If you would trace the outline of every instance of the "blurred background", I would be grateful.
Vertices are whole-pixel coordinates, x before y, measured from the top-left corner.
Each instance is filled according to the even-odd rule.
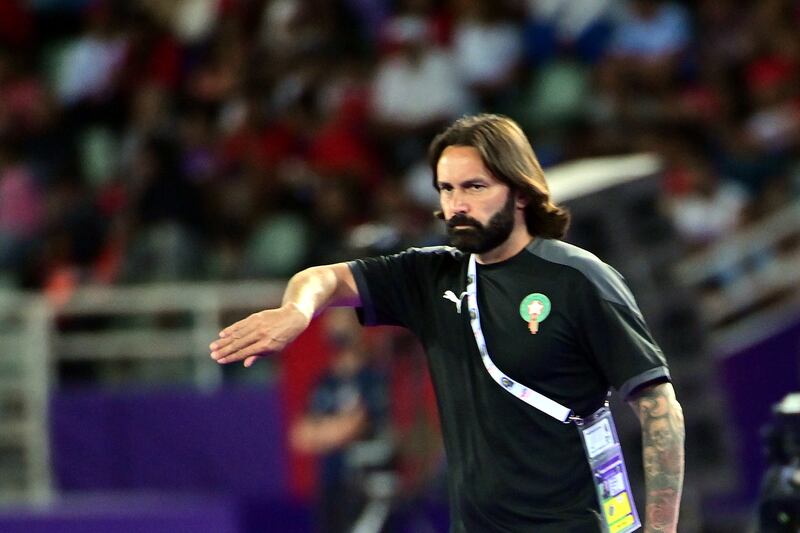
[[[687,473],[681,532],[797,531],[800,439],[796,404],[778,402],[800,386],[800,2],[793,0],[180,0],[0,0],[0,532],[143,531],[243,532],[375,531],[447,532],[444,470],[435,404],[419,346],[401,329],[360,330],[349,317],[320,318],[286,353],[249,368],[219,367],[208,358],[208,344],[224,325],[279,302],[287,277],[306,266],[444,242],[424,152],[433,134],[461,114],[484,111],[507,114],[523,125],[548,175],[555,198],[572,209],[574,222],[567,240],[587,248],[624,273],[670,362],[687,423]],[[642,487],[639,433],[629,408],[615,406],[634,484]]]

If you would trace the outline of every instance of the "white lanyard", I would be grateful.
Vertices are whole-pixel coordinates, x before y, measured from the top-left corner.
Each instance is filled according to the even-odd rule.
[[[476,258],[472,253],[469,260],[467,280],[467,287],[468,305],[471,327],[484,365],[491,376],[502,388],[519,399],[539,410],[564,423],[569,423],[573,417],[571,409],[564,406],[510,378],[495,365],[490,357],[481,327],[479,310],[478,306],[477,289]]]

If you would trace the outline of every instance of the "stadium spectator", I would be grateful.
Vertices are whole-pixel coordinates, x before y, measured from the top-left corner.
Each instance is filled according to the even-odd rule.
[[[294,423],[290,431],[290,443],[295,450],[319,457],[318,518],[318,531],[326,533],[346,533],[352,530],[369,497],[365,482],[370,471],[391,468],[392,445],[387,433],[388,405],[387,379],[383,371],[372,362],[361,341],[358,326],[352,314],[343,310],[327,320],[327,336],[334,349],[329,369],[322,377],[312,393],[307,413]],[[370,441],[385,449],[381,460],[367,459],[359,455],[358,445]]]

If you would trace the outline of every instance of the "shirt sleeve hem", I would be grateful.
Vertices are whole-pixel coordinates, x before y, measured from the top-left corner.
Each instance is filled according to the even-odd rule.
[[[620,393],[624,399],[628,400],[633,392],[645,385],[654,382],[670,382],[671,378],[669,370],[666,366],[661,366],[646,371],[626,381],[619,390]]]
[[[355,280],[361,303],[361,307],[357,309],[359,317],[365,326],[377,325],[377,319],[373,302],[366,279],[361,267],[357,261],[351,261],[347,263]]]

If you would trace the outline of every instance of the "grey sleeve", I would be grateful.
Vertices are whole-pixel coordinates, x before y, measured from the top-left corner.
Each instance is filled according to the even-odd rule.
[[[627,286],[617,272],[609,268],[609,275],[619,277],[601,288],[586,277],[578,293],[576,305],[581,341],[590,358],[603,373],[608,382],[626,399],[638,389],[647,384],[671,379],[665,356],[653,337]],[[613,285],[616,291],[603,290]]]

